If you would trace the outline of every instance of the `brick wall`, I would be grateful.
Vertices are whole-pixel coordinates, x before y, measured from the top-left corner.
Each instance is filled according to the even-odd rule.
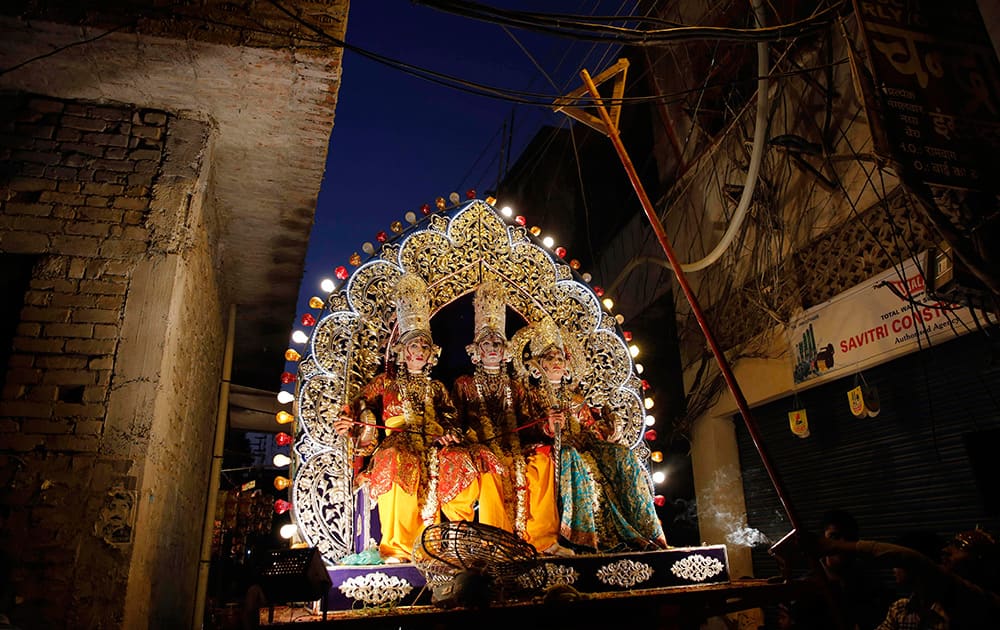
[[[37,255],[0,396],[0,481],[7,490],[1,499],[11,510],[5,547],[14,560],[14,586],[21,601],[14,617],[23,627],[178,627],[186,624],[193,593],[223,337],[214,237],[217,227],[202,207],[210,158],[210,132],[205,124],[131,106],[67,101],[14,93],[0,94],[0,154],[7,170],[0,172],[0,253]]]

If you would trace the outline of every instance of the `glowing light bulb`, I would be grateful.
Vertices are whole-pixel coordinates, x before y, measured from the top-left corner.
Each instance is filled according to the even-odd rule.
[[[287,446],[291,444],[293,440],[292,436],[284,432],[280,432],[275,435],[275,442],[279,447],[283,446]]]
[[[412,225],[417,223],[417,219],[416,215],[413,211],[408,211],[404,216],[405,220]]]
[[[292,460],[286,455],[281,453],[278,453],[273,456],[272,462],[275,467],[282,468],[289,466]]]
[[[495,206],[495,205],[497,201],[496,197],[488,196],[485,200],[486,203],[491,206]]]
[[[607,310],[612,310],[614,306],[614,301],[610,298],[607,297],[602,300],[602,303]]]
[[[286,361],[293,362],[298,361],[301,357],[300,353],[293,349],[290,348],[286,350],[284,356]]]
[[[644,371],[644,366],[640,363],[635,363],[635,369],[637,374],[641,375]]]
[[[584,272],[581,277],[584,281],[589,283],[592,279],[592,277],[590,273]]]
[[[288,488],[292,481],[289,478],[281,476],[277,476],[274,480],[273,485],[277,490],[282,491]]]
[[[655,471],[652,476],[654,483],[662,483],[665,481],[666,477],[665,473],[661,471]]]
[[[632,357],[635,358],[639,355],[639,349],[637,345],[633,344],[629,346],[629,352]]]
[[[291,503],[287,501],[282,499],[277,499],[274,504],[274,511],[278,514],[284,514],[292,507]]]
[[[509,218],[514,215],[513,214],[513,209],[509,206],[504,206],[500,211],[503,216],[507,218]]]
[[[649,410],[653,408],[654,404],[653,398],[647,397],[644,400],[644,405],[645,409]]]
[[[292,342],[299,344],[303,344],[307,342],[309,338],[304,332],[299,330],[295,330],[292,335]]]
[[[542,240],[544,246],[551,249],[553,247],[554,243],[554,239],[550,236],[545,236]]]
[[[461,196],[456,192],[451,192],[448,198],[452,205],[457,205],[461,200]]]
[[[277,423],[282,424],[287,424],[291,423],[294,419],[293,415],[285,411],[279,411],[276,415],[276,419]]]
[[[623,315],[619,313],[615,315],[615,321],[620,325],[624,323],[625,319]]]
[[[282,526],[279,530],[280,536],[284,539],[290,539],[296,535],[298,531],[297,525],[289,523]]]
[[[663,461],[663,453],[660,451],[653,451],[650,456],[650,459],[654,462],[659,463]]]
[[[663,507],[666,503],[666,498],[662,495],[654,495],[654,505],[658,507]]]
[[[656,422],[656,420],[655,416],[651,415],[646,415],[644,419],[644,422],[646,426],[654,426]]]
[[[286,404],[290,403],[294,401],[294,395],[290,392],[282,390],[283,391],[278,392],[277,397],[278,402],[282,404]]]
[[[320,286],[321,290],[327,293],[332,293],[335,289],[335,284],[332,278],[325,278],[321,280]]]
[[[309,306],[314,309],[320,309],[324,307],[325,303],[322,297],[316,296],[312,296],[309,301]],[[331,280],[331,287],[333,285]]]

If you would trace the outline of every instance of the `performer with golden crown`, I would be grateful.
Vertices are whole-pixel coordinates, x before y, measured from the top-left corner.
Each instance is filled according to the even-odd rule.
[[[510,378],[507,365],[511,359],[510,348],[505,335],[506,307],[501,288],[491,281],[479,286],[474,299],[475,324],[473,343],[466,347],[474,365],[474,374],[459,377],[453,385],[453,396],[472,456],[480,472],[479,521],[513,532],[544,553],[565,552],[557,543],[558,517],[555,499],[554,470],[549,447],[543,445],[539,428],[523,426],[523,384]]]
[[[589,407],[580,393],[574,386],[571,362],[558,327],[550,318],[530,326],[523,362],[533,382],[528,388],[526,402],[529,416],[540,420],[547,442],[553,445],[559,463],[556,475],[560,507],[559,534],[572,544],[596,550],[605,550],[623,546],[642,549],[654,546],[667,547],[666,539],[656,513],[645,471],[631,450],[622,445],[606,441],[614,434],[614,421]]]
[[[358,430],[368,439],[359,444],[360,453],[372,455],[367,473],[370,494],[377,503],[382,533],[379,551],[386,563],[410,560],[413,544],[425,527],[437,521],[441,510],[451,520],[472,519],[473,505],[479,493],[478,473],[466,449],[454,446],[461,438],[455,409],[445,385],[429,376],[441,351],[431,338],[429,299],[425,282],[413,273],[402,276],[395,288],[399,337],[391,351],[396,357],[395,373],[384,372],[364,386],[346,414],[335,422],[335,428],[342,436]],[[359,423],[355,418],[371,415],[371,409],[380,412],[386,436],[380,444],[368,430],[371,423]]]

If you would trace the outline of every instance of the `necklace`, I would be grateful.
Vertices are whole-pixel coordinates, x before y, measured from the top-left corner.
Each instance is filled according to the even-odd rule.
[[[515,532],[523,538],[526,533],[526,517],[527,509],[525,471],[526,467],[517,430],[511,387],[508,375],[502,372],[492,372],[477,368],[474,377],[480,420],[483,429],[484,439],[488,441],[488,448],[503,460],[504,450],[500,443],[500,439],[508,445],[507,453],[514,462],[514,487],[510,488],[509,478],[503,477],[504,493],[508,498],[513,491],[515,508],[514,513],[510,514],[510,500],[503,501],[508,507],[508,516],[513,518]],[[501,432],[497,434],[493,419],[499,419]]]
[[[436,446],[427,444],[426,428],[434,421],[434,410],[430,377],[426,373],[414,374],[408,372],[397,380],[402,406],[405,425],[412,429],[420,428],[420,434],[408,433],[417,450],[421,455],[420,459],[421,471],[418,492],[418,502],[422,522],[428,526],[434,523],[439,509],[437,493],[439,470],[439,452]],[[414,403],[420,403],[422,412],[418,420]]]

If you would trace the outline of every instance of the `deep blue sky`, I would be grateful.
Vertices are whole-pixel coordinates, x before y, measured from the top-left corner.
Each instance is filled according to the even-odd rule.
[[[501,143],[499,131],[514,109],[514,137],[511,165],[542,124],[564,124],[565,117],[536,106],[525,106],[463,93],[419,79],[347,51],[324,180],[321,189],[300,292],[295,328],[311,295],[322,295],[318,287],[322,277],[332,277],[335,266],[346,265],[352,252],[362,253],[362,242],[375,242],[375,234],[410,211],[418,212],[423,202],[433,204],[435,198],[475,187],[481,198],[496,181]],[[511,31],[561,88],[557,92],[507,33],[499,26],[464,19],[413,4],[408,0],[352,0],[346,38],[350,44],[432,70],[499,87],[555,94],[579,87],[578,69],[584,64],[594,74],[616,59],[613,51],[584,42]],[[634,0],[550,0],[541,5],[532,1],[490,0],[494,6],[584,14],[630,13]],[[517,209],[530,218],[531,209]]]

